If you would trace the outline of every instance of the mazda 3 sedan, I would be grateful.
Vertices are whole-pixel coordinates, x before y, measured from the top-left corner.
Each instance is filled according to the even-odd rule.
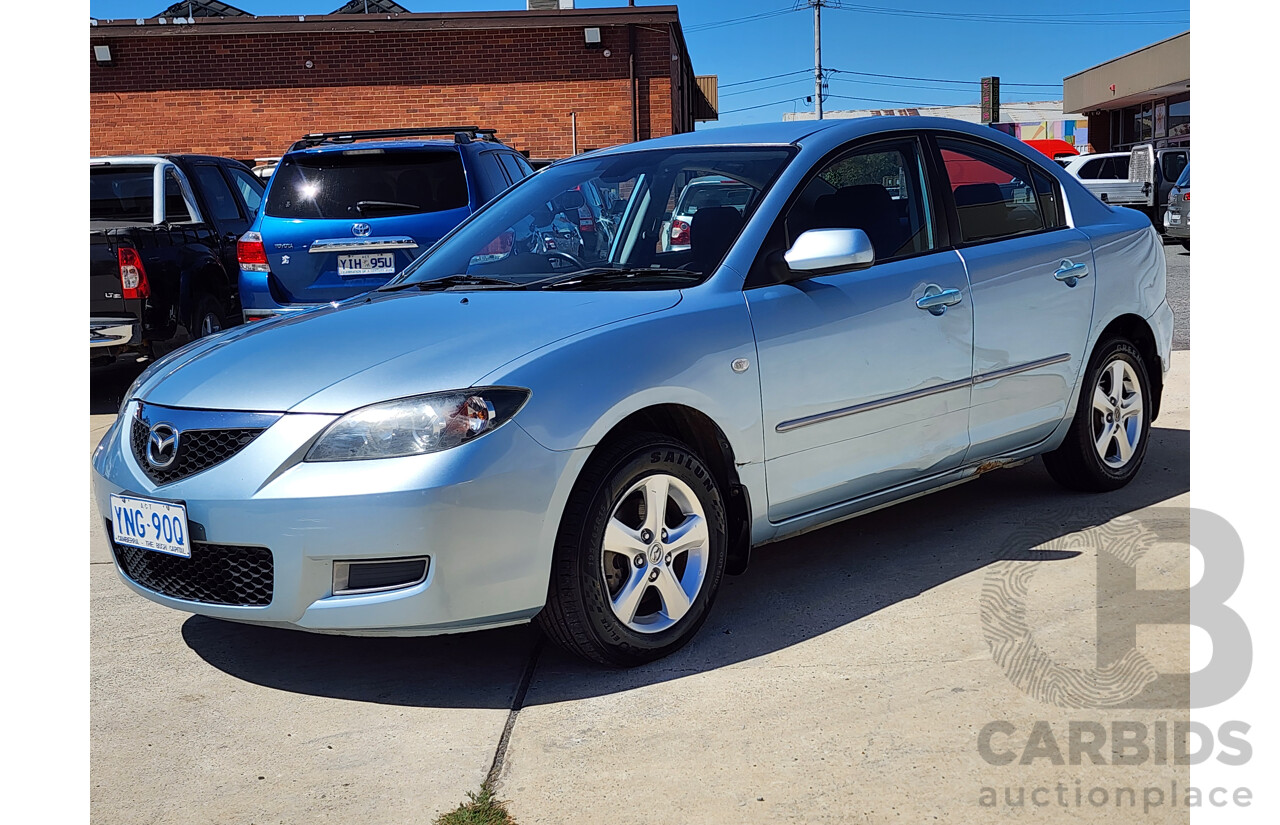
[[[387,285],[365,296],[205,337],[159,361],[138,378],[93,457],[93,490],[120,576],[135,593],[166,606],[226,620],[339,634],[421,636],[535,621],[559,645],[596,662],[629,666],[659,657],[687,643],[707,617],[724,575],[743,573],[753,547],[1041,456],[1054,478],[1073,491],[1113,491],[1139,473],[1159,403],[1173,335],[1161,241],[1143,214],[1103,204],[1051,160],[988,128],[948,120],[913,117],[756,125],[674,136],[580,155],[525,179],[469,218]],[[577,216],[584,187],[618,194],[612,242],[569,252],[515,243],[556,215]],[[690,181],[709,176],[733,179],[750,189],[739,205],[702,207],[691,217],[688,249],[663,249],[663,216]]]

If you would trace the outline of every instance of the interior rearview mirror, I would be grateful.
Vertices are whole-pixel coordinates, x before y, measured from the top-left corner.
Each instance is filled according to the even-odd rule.
[[[801,234],[790,249],[783,256],[788,267],[795,272],[811,273],[838,268],[848,270],[870,267],[875,261],[874,249],[868,235],[861,229],[853,228],[812,229]]]

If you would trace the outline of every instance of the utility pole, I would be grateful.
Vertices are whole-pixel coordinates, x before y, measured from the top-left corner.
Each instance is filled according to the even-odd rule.
[[[815,70],[815,92],[814,96],[816,119],[823,120],[823,103],[822,98],[823,88],[823,77],[821,59],[821,9],[824,4],[824,0],[809,0],[809,4],[813,7],[814,15],[814,48]]]

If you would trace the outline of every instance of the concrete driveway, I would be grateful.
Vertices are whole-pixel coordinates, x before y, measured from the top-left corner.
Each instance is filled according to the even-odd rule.
[[[1068,494],[1052,482],[1039,462],[989,474],[975,482],[758,550],[746,575],[728,579],[709,620],[693,643],[669,659],[629,671],[598,670],[542,645],[529,627],[429,639],[353,639],[240,626],[171,612],[130,594],[117,578],[91,501],[92,819],[112,823],[430,822],[491,776],[519,823],[984,822],[1033,815],[1041,821],[1131,822],[1142,810],[1144,787],[1187,786],[1187,768],[1157,763],[1057,765],[1048,756],[1001,766],[982,758],[977,741],[987,723],[1009,723],[1015,732],[995,742],[1019,756],[1036,721],[1048,722],[1065,752],[1069,721],[1171,726],[1188,714],[1176,679],[1152,709],[1083,709],[1056,705],[997,662],[988,643],[1003,615],[990,602],[1011,581],[1022,581],[1021,609],[1040,651],[1057,663],[1087,674],[1111,631],[1095,632],[1099,556],[1118,540],[1137,540],[1150,548],[1136,565],[1137,586],[1146,590],[1188,587],[1189,351],[1177,352],[1142,474],[1126,489],[1100,497]],[[1136,634],[1138,654],[1165,674],[1188,671],[1189,629],[1146,625]],[[90,447],[97,444],[131,373],[95,377]],[[1149,810],[1147,822],[1186,821],[1186,807]],[[1021,787],[1027,810],[1014,810],[1000,794]],[[1107,804],[1092,805],[1087,795],[1094,786],[1110,789]],[[1136,787],[1137,813],[1117,788]],[[986,787],[997,793],[998,805],[984,805]]]

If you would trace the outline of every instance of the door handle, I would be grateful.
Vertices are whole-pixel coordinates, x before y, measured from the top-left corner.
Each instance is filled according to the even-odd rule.
[[[947,307],[959,303],[962,299],[962,294],[959,289],[951,288],[943,290],[937,285],[931,284],[926,287],[924,295],[915,302],[919,309],[926,310],[937,317],[944,314]]]
[[[1079,279],[1089,276],[1089,272],[1087,264],[1083,263],[1074,263],[1067,259],[1063,259],[1059,267],[1054,274],[1056,279],[1065,283],[1069,287],[1075,287]]]

